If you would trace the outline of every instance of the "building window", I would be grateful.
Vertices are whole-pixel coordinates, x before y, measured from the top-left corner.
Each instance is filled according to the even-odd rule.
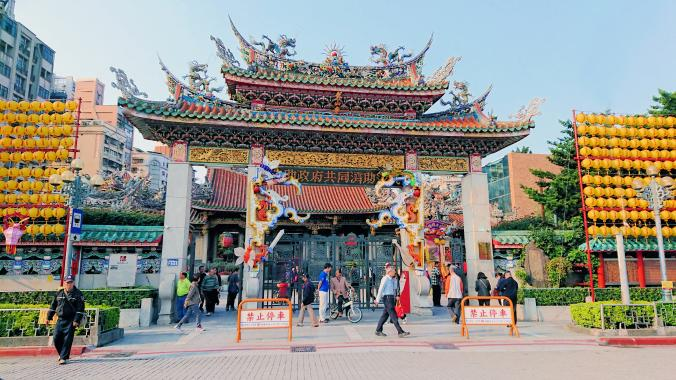
[[[25,91],[25,85],[26,79],[18,75],[16,75],[14,87],[14,91],[15,91],[23,95]]]
[[[30,55],[30,50],[31,40],[27,37],[24,35],[22,35],[21,38],[19,45],[19,52],[27,57],[31,56]]]
[[[16,27],[16,22],[6,16],[5,15],[2,19],[2,29],[14,37],[16,37],[17,28]]]
[[[51,64],[53,64],[54,60],[54,51],[45,45],[41,45],[41,50],[43,59],[44,59]]]
[[[10,77],[11,73],[11,69],[9,66],[2,62],[0,62],[0,75],[2,75],[8,78]]]
[[[41,68],[40,73],[40,77],[46,80],[47,81],[51,81],[52,73],[51,73],[47,70],[45,68]]]
[[[5,86],[4,85],[0,85],[0,98],[7,99],[9,93],[9,89]]]
[[[46,89],[40,86],[38,86],[38,97],[44,99],[49,99],[50,97],[50,92]]]
[[[19,56],[18,55],[17,60],[16,67],[17,71],[25,75],[27,75],[28,69],[28,61],[25,57]]]
[[[12,46],[4,41],[0,40],[0,52],[7,54],[11,54],[12,48]]]

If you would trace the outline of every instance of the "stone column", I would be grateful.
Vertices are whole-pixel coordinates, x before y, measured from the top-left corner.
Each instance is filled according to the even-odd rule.
[[[189,239],[189,227],[191,204],[191,196],[193,173],[191,165],[187,161],[187,143],[175,143],[172,147],[172,161],[169,165],[164,224],[159,292],[160,306],[158,324],[171,323],[175,296],[176,281],[180,272],[187,269],[187,254]]]
[[[259,165],[261,164],[264,156],[264,148],[261,146],[252,146],[250,153],[250,164],[247,169],[246,208],[246,218],[244,246],[246,248],[253,236],[254,232],[250,224],[255,218],[255,207],[254,200],[251,198],[253,190],[249,188],[252,184],[252,179],[256,176]],[[263,263],[259,263],[257,271],[252,271],[250,267],[245,264],[242,275],[243,283],[243,299],[250,298],[258,298],[262,294],[263,274]],[[247,307],[256,307],[252,304],[247,304]]]
[[[462,189],[462,203],[464,223],[464,232],[467,269],[467,289],[469,295],[477,295],[474,286],[478,272],[482,272],[490,279],[494,279],[494,265],[492,255],[492,241],[490,221],[487,174],[479,172],[471,172],[464,176],[461,183]],[[479,255],[481,249],[483,254]]]
[[[195,248],[195,260],[199,260],[202,263],[206,263],[207,259],[209,231],[207,227],[203,227],[199,232],[196,237]]]

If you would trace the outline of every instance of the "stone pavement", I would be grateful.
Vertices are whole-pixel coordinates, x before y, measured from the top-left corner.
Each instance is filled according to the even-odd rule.
[[[389,336],[382,339],[373,335],[379,312],[366,311],[360,324],[352,324],[346,321],[335,321],[317,328],[310,327],[294,328],[294,339],[290,344],[286,339],[286,330],[243,331],[242,342],[235,343],[235,312],[226,313],[220,308],[216,315],[205,319],[206,331],[199,333],[187,325],[182,335],[170,326],[156,326],[149,329],[127,330],[124,339],[106,347],[96,349],[63,366],[56,365],[55,358],[0,358],[0,379],[81,378],[129,379],[220,378],[267,379],[331,379],[349,376],[368,379],[382,378],[385,373],[391,380],[424,375],[426,379],[515,378],[571,379],[603,379],[615,374],[630,378],[662,377],[660,370],[676,370],[673,360],[673,349],[665,348],[628,349],[599,346],[592,337],[566,331],[564,324],[520,323],[521,338],[510,337],[505,327],[470,327],[470,340],[460,337],[459,328],[450,324],[446,310],[439,307],[431,317],[409,316],[410,321],[402,327],[412,333],[411,337],[399,339],[391,325],[384,327]],[[316,352],[291,352],[290,347],[301,346]]]

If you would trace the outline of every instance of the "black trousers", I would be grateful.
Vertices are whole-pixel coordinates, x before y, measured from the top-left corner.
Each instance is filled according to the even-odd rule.
[[[227,298],[226,309],[227,310],[231,309],[229,308],[235,309],[234,303],[236,298],[238,294],[237,292],[228,292]]]
[[[218,302],[218,289],[215,289],[211,290],[206,290],[204,291],[206,312],[208,313],[212,313],[215,311],[215,307]]]
[[[69,359],[75,332],[75,328],[73,325],[73,321],[71,320],[58,319],[54,330],[53,337],[54,346],[59,354],[60,359]]]
[[[397,315],[395,311],[395,296],[389,295],[383,296],[383,301],[384,307],[383,312],[379,320],[376,328],[376,332],[382,332],[384,323],[388,320],[388,318],[392,321],[398,333],[403,333],[404,331],[401,327],[399,323]]]
[[[337,298],[337,302],[339,314],[343,312],[343,303],[345,302],[345,298],[341,295],[340,294]]]
[[[479,306],[490,306],[490,300],[488,299],[480,299],[479,301],[478,299]]]
[[[455,323],[458,324],[460,323],[461,313],[460,309],[461,299],[459,298],[449,298],[447,307],[448,306],[449,310],[452,314],[456,316],[456,320]]]
[[[433,302],[433,306],[441,306],[440,302],[441,296],[441,287],[438,283],[437,285],[432,285]]]
[[[517,324],[517,297],[509,297],[512,303],[513,307],[513,312],[514,324]]]

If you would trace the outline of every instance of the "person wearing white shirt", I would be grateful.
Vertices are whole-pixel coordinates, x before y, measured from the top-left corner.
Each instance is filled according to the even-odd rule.
[[[378,292],[374,303],[376,308],[382,299],[384,308],[377,325],[375,335],[380,336],[387,336],[383,331],[383,324],[389,319],[392,321],[398,333],[398,337],[405,337],[411,334],[403,330],[400,325],[398,319],[395,309],[396,300],[398,297],[397,293],[398,287],[398,281],[395,275],[395,268],[388,263],[385,267],[386,273],[381,280]]]

